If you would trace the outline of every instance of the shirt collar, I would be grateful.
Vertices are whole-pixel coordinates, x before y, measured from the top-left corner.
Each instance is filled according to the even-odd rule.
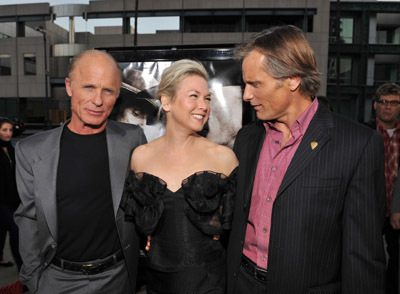
[[[384,129],[380,121],[376,118],[376,125],[377,129],[381,134],[387,130],[385,129]],[[400,120],[398,119],[397,118],[394,129],[396,130],[394,131],[398,131],[400,128],[400,122],[399,124]]]
[[[310,123],[318,108],[319,102],[318,104],[318,99],[314,99],[312,103],[309,106],[297,119],[292,125],[291,127],[291,131],[294,137],[297,137],[295,133],[301,133],[299,134],[304,136],[304,135]],[[277,130],[274,125],[273,122],[269,121],[265,121],[264,124],[265,129],[266,127],[266,131],[268,131],[268,129],[272,129]]]

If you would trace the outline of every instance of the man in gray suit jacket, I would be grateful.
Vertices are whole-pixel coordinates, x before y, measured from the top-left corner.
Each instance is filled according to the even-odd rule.
[[[237,191],[233,223],[228,246],[228,294],[239,293],[297,294],[302,293],[383,294],[385,290],[385,259],[382,238],[382,230],[385,213],[385,188],[383,146],[382,140],[377,132],[330,111],[314,97],[320,88],[320,78],[314,53],[301,30],[293,26],[273,27],[256,35],[236,49],[237,58],[242,59],[243,79],[246,85],[242,99],[251,104],[255,110],[259,121],[243,128],[238,133],[234,148],[239,161]]]
[[[111,56],[101,51],[89,50],[72,59],[66,80],[66,90],[71,99],[72,117],[64,126],[32,136],[19,142],[16,147],[17,173],[17,183],[22,203],[14,215],[20,231],[20,251],[23,261],[20,276],[23,283],[30,293],[135,293],[135,288],[139,248],[139,240],[134,227],[131,222],[125,222],[123,213],[119,207],[125,179],[129,169],[129,159],[134,148],[147,142],[140,127],[109,121],[108,117],[118,96],[121,83],[121,72],[119,66]]]

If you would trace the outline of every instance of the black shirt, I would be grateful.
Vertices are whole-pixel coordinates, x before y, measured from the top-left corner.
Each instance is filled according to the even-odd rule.
[[[108,256],[112,254],[121,248],[118,237],[113,208],[110,179],[106,136],[105,131],[90,135],[81,135],[74,133],[65,127],[61,138],[60,153],[57,175],[57,189],[58,241],[57,256],[70,261],[90,261]]]

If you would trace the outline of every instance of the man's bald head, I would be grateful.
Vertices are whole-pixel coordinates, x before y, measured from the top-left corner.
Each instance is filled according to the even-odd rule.
[[[79,61],[86,57],[103,57],[108,59],[114,64],[118,74],[122,82],[122,72],[118,64],[112,56],[108,53],[103,51],[92,49],[91,50],[87,50],[79,54],[74,56],[70,61],[68,68],[68,75],[67,75],[70,80],[72,80],[73,71],[74,71]]]

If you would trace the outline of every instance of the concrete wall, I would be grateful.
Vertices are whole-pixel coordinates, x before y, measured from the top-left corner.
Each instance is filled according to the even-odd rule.
[[[0,54],[11,54],[11,76],[0,76],[0,87],[3,91],[0,91],[0,97],[45,97],[44,47],[43,38],[39,37],[25,37],[19,38],[0,39]],[[36,54],[36,75],[24,75],[24,54]]]
[[[50,7],[49,3],[37,3],[35,4],[29,4],[7,5],[2,5],[0,11],[0,17],[9,16],[23,16],[40,15],[44,15],[52,13]]]

